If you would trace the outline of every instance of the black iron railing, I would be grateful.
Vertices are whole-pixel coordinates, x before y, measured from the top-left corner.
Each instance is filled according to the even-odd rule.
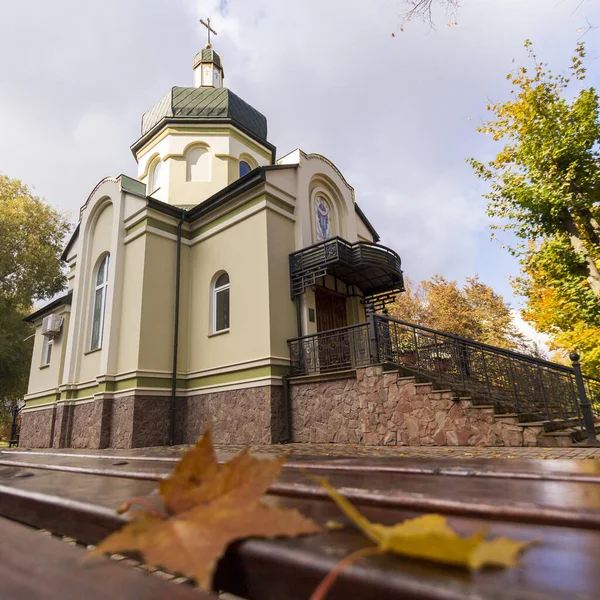
[[[288,341],[290,352],[292,375],[303,375],[328,372],[366,366],[373,362],[370,354],[369,333],[369,327],[368,323],[364,323],[323,332]]]
[[[20,431],[21,423],[21,412],[23,407],[15,404],[11,410],[11,428],[9,440],[9,448],[13,446],[18,446],[19,440]]]
[[[307,375],[382,363],[390,363],[439,382],[447,383],[452,389],[494,405],[498,412],[526,415],[527,420],[559,421],[571,426],[581,428],[585,425],[591,438],[593,426],[593,413],[600,413],[600,381],[586,376],[577,375],[578,363],[574,363],[575,368],[554,363],[384,316],[370,313],[367,323],[307,336],[289,341],[293,375]],[[589,410],[585,405],[589,401]]]
[[[396,252],[382,245],[366,242],[351,243],[340,237],[335,237],[290,254],[291,298],[303,293],[309,287],[315,285],[318,279],[329,273],[350,285],[357,285],[367,298],[393,292],[395,294],[404,289],[400,257]]]

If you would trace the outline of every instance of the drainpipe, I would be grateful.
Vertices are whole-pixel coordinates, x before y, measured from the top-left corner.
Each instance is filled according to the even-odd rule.
[[[169,409],[169,446],[174,445],[175,431],[175,411],[176,403],[177,381],[178,350],[179,328],[180,281],[181,251],[181,244],[182,228],[184,220],[185,212],[182,211],[177,230],[176,270],[175,291],[174,339],[173,350],[172,380],[171,393]]]

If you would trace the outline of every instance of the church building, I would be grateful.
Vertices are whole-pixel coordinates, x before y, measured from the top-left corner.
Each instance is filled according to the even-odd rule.
[[[224,64],[209,42],[193,61],[193,87],[173,87],[142,117],[140,138],[130,147],[137,163],[137,179],[123,175],[100,180],[80,209],[79,222],[61,256],[68,268],[68,292],[27,317],[36,328],[27,402],[22,414],[20,445],[31,447],[125,448],[195,442],[210,422],[216,443],[275,443],[295,439],[290,427],[289,379],[294,340],[323,331],[338,330],[366,322],[365,305],[380,306],[404,288],[399,256],[378,243],[379,236],[357,203],[353,189],[330,159],[298,149],[279,157],[267,136],[267,118],[223,85]],[[303,358],[316,364],[336,343],[330,341]]]

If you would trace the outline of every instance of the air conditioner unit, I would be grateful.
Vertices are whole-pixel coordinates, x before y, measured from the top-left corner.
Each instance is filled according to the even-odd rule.
[[[51,314],[45,317],[42,322],[42,335],[52,337],[59,335],[63,324],[64,318],[63,316]]]

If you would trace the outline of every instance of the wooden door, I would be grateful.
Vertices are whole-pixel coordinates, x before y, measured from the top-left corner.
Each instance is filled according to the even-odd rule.
[[[339,331],[333,331],[318,339],[318,358],[320,371],[331,371],[349,368],[351,363],[350,343],[348,330],[343,329]],[[315,294],[316,299],[317,327],[318,332],[329,331],[347,327],[346,299],[343,295],[333,292],[321,287],[317,287]]]
[[[347,326],[346,297],[342,295],[317,285],[315,294],[317,319],[317,331],[320,332]]]

